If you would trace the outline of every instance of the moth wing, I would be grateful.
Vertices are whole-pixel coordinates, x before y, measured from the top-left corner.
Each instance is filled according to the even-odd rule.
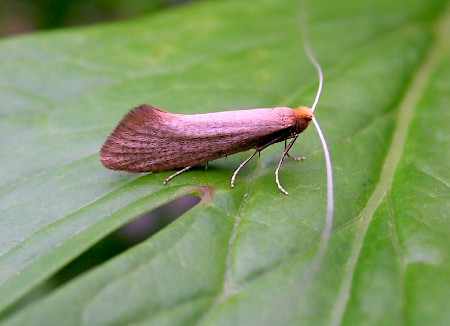
[[[138,172],[160,171],[174,169],[202,163],[252,148],[256,148],[269,137],[292,125],[292,110],[287,108],[269,109],[259,109],[236,111],[229,111],[205,114],[185,115],[173,114],[148,105],[141,105],[128,113],[118,125],[105,142],[100,152],[100,158],[103,165],[111,169]]]
[[[165,135],[169,134],[168,126],[164,122],[171,119],[172,114],[163,110],[147,105],[141,105],[128,112],[105,141],[100,151],[100,161],[105,167],[116,170],[122,170],[134,172],[154,171],[151,169],[144,168],[160,157],[161,149],[166,145],[167,141]]]

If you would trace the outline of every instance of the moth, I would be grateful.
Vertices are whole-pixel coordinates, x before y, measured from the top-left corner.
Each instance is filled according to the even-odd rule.
[[[131,172],[151,172],[181,169],[164,180],[165,183],[185,171],[199,164],[204,163],[240,152],[255,149],[252,155],[243,162],[235,171],[230,181],[233,188],[238,173],[255,155],[272,144],[292,139],[282,155],[275,173],[278,186],[283,193],[288,194],[279,181],[279,172],[282,162],[298,136],[307,128],[309,123],[313,118],[312,110],[306,107],[290,108],[284,107],[252,109],[188,115],[171,113],[149,105],[144,104],[132,109],[120,122],[104,143],[100,151],[100,161],[106,167],[113,170],[119,170]]]

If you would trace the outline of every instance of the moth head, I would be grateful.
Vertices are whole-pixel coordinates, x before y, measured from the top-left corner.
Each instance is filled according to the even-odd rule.
[[[296,117],[296,128],[298,133],[302,132],[304,130],[308,127],[309,122],[312,120],[313,116],[311,109],[306,107],[299,107],[294,109]]]

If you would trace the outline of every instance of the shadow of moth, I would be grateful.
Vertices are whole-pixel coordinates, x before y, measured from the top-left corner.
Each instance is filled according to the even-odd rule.
[[[151,172],[181,169],[163,181],[165,183],[193,166],[240,152],[255,149],[252,155],[239,166],[234,173],[231,180],[231,186],[234,187],[235,179],[238,173],[254,156],[265,148],[275,143],[292,139],[282,155],[275,173],[277,185],[283,193],[288,194],[279,181],[279,171],[285,157],[300,133],[304,131],[313,117],[311,109],[303,107],[293,109],[285,107],[253,109],[189,115],[175,114],[145,104],[132,109],[122,120],[106,140],[100,151],[100,162],[109,169],[133,172]]]

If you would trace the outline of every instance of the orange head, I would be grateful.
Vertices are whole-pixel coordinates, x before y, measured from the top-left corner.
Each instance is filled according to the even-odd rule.
[[[311,109],[306,107],[299,107],[294,109],[297,123],[296,124],[297,131],[300,133],[301,132],[307,128],[310,121],[312,120],[313,116]]]

